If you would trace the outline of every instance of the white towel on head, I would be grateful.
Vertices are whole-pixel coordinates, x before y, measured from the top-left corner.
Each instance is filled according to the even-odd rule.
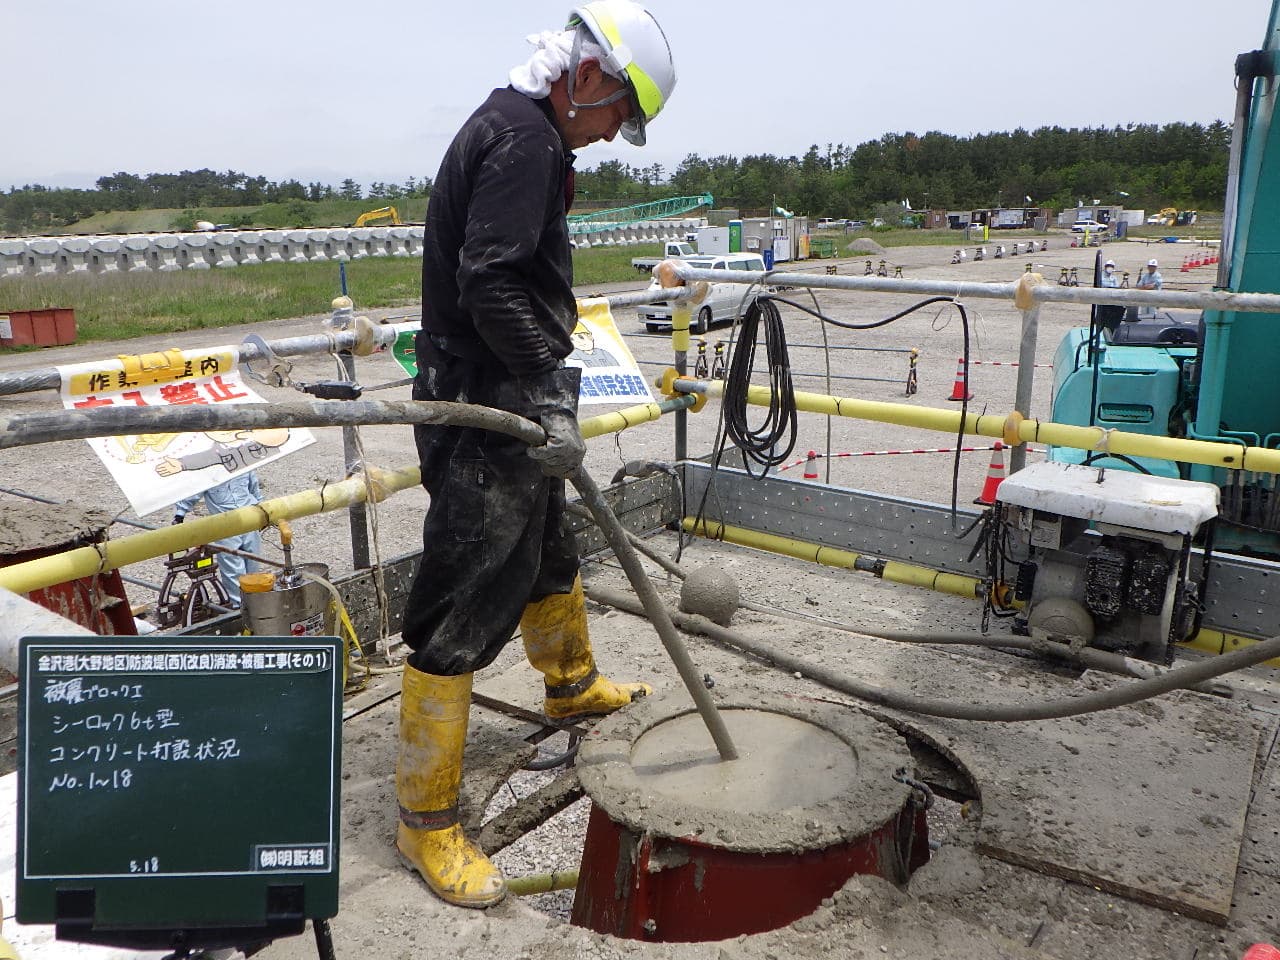
[[[536,48],[528,61],[511,69],[509,73],[509,81],[515,90],[532,98],[544,98],[549,95],[551,84],[560,78],[568,67],[572,52],[574,33],[573,29],[558,32],[546,31],[525,38]]]
[[[551,84],[560,78],[570,66],[576,29],[559,31],[546,31],[530,35],[525,39],[536,48],[527,62],[510,69],[509,82],[516,91],[535,99],[544,98],[549,95]],[[601,63],[601,68],[610,75],[615,74],[603,64],[604,50],[584,31],[579,51],[580,60],[591,59]]]

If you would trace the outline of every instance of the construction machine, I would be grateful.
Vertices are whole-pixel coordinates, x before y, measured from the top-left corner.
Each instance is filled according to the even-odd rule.
[[[1166,207],[1145,220],[1148,225],[1169,226],[1187,226],[1194,225],[1198,219],[1198,211],[1192,210],[1179,210],[1173,207]]]
[[[1162,311],[1151,317],[1138,317],[1138,310],[1103,306],[1098,311],[1119,311],[1117,318],[1070,331],[1056,352],[1053,391],[1054,421],[1163,436],[1183,437],[1248,447],[1280,448],[1280,356],[1279,315],[1225,311]],[[1278,92],[1274,80],[1280,60],[1280,0],[1273,0],[1264,48],[1240,55],[1235,63],[1237,98],[1229,160],[1222,240],[1215,289],[1233,292],[1280,292],[1280,125],[1272,122]],[[1217,547],[1280,557],[1280,492],[1275,475],[1142,458],[1132,461],[1103,457],[1095,465],[1214,484],[1221,492]],[[1081,463],[1088,452],[1053,447],[1049,458],[1062,463]],[[1194,223],[1195,211],[1167,211],[1177,223]]]
[[[391,225],[401,225],[402,221],[399,216],[395,206],[385,206],[361,214],[355,221],[354,227],[362,227],[379,220],[389,219]]]

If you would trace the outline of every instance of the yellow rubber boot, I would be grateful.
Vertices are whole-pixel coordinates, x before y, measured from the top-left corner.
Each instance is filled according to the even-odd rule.
[[[464,835],[459,822],[458,800],[472,686],[472,674],[453,677],[434,676],[404,665],[396,782],[400,821],[395,842],[406,866],[417,871],[434,893],[451,904],[479,909],[498,903],[507,894],[503,874]]]
[[[529,662],[545,676],[544,712],[550,720],[569,722],[609,714],[637,698],[651,693],[653,688],[643,683],[615,683],[597,672],[588,635],[586,610],[581,578],[577,577],[570,593],[550,595],[525,607],[520,624],[522,637]]]

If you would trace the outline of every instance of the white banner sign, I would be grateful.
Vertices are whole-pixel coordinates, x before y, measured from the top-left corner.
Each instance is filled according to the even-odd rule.
[[[272,429],[213,431],[198,433],[158,433],[87,440],[139,516],[144,516],[310,445],[315,439],[307,429]],[[245,384],[238,368],[238,353],[234,345],[206,350],[185,351],[175,350],[58,367],[64,408],[91,409],[113,406],[221,405],[265,402]]]
[[[616,328],[607,299],[578,300],[579,321],[572,335],[574,350],[565,360],[565,364],[582,368],[579,404],[589,404],[648,403],[654,400],[633,356]]]

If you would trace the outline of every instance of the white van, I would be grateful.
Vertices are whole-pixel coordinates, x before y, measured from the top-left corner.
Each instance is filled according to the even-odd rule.
[[[739,309],[745,311],[751,299],[743,300],[750,290],[752,298],[766,288],[737,283],[712,283],[704,301],[694,307],[694,313],[691,319],[691,331],[704,334],[710,326],[716,323],[733,321],[738,315]],[[765,268],[762,256],[754,253],[736,253],[727,255],[685,257],[683,262],[695,268],[704,269],[752,271],[763,272]],[[650,332],[670,331],[672,323],[672,306],[666,301],[650,304],[642,304],[637,307],[638,318]],[[661,288],[656,278],[649,288]]]

